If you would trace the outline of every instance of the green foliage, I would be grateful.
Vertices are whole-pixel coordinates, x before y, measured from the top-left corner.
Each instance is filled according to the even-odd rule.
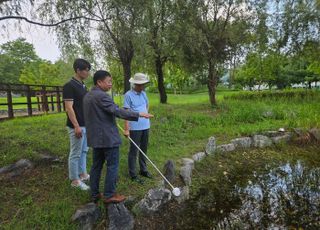
[[[71,61],[67,61],[59,60],[54,63],[54,66],[57,68],[58,74],[57,78],[58,76],[59,83],[57,84],[62,85],[65,83],[75,74],[73,68],[73,63],[74,59],[69,60]],[[89,85],[89,82],[86,83]],[[87,82],[89,80],[88,78]]]
[[[52,85],[62,85],[74,74],[73,72],[72,65],[64,62],[60,60],[53,64],[47,61],[39,60],[40,61],[30,63],[25,66],[21,73],[19,81],[26,84]]]
[[[308,66],[307,70],[313,73],[319,77],[320,75],[320,61],[314,61]]]
[[[17,39],[17,40],[5,43],[0,46],[0,82],[13,83],[19,83],[19,77],[25,65],[39,60],[39,58],[36,54],[33,45],[27,42],[22,38]]]
[[[35,62],[28,65],[23,69],[20,77],[20,81],[26,84],[30,84],[49,85],[58,85],[61,83],[57,78],[58,74],[58,70],[55,66],[50,63],[46,62]]]
[[[178,91],[181,95],[183,89],[186,88],[190,87],[191,83],[195,80],[191,78],[193,77],[190,75],[181,68],[178,66],[172,63],[168,63],[166,68],[165,69],[165,73],[167,77],[165,79],[168,85],[168,88],[172,88],[176,94]]]
[[[74,75],[71,62],[66,62],[59,60],[53,64],[48,61],[40,59],[36,54],[33,45],[27,42],[23,38],[19,38],[19,39],[12,41],[6,43],[0,46],[0,82],[5,83],[16,83],[35,84],[58,85],[63,85],[70,77]]]
[[[121,94],[123,87],[123,70],[120,62],[116,60],[112,59],[110,59],[108,63],[110,74],[111,72],[112,78],[112,82],[113,88],[112,90],[117,93]]]
[[[249,92],[242,92],[237,94],[229,95],[228,95],[223,98],[228,99],[246,100],[263,99],[271,99],[275,100],[279,99],[286,100],[293,100],[291,99],[300,100],[306,99],[309,100],[315,99],[319,96],[319,92],[317,91],[296,90],[284,90],[282,91],[269,91]]]
[[[320,81],[319,63],[317,59],[311,58],[310,52],[302,53],[296,55],[292,57],[287,57],[284,55],[275,53],[271,51],[267,51],[270,52],[265,55],[258,53],[251,53],[247,56],[246,61],[243,65],[236,69],[234,81],[244,87],[248,86],[250,89],[254,86],[263,84],[268,85],[271,89],[274,85],[279,89],[289,88],[293,84],[302,84]]]

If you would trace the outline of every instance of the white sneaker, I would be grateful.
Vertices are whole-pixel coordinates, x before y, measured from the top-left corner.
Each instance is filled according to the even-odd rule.
[[[82,181],[78,184],[75,184],[71,183],[71,186],[75,188],[79,188],[81,190],[86,191],[90,189],[90,187],[83,182]]]
[[[88,174],[86,174],[86,176],[82,178],[79,179],[82,181],[89,181],[90,179],[90,175]]]

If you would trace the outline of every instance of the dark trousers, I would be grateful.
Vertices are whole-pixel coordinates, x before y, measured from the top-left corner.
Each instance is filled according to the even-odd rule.
[[[99,193],[99,184],[103,165],[106,161],[107,168],[104,186],[104,197],[109,198],[115,194],[118,175],[119,161],[119,146],[114,148],[93,148],[93,161],[90,173],[90,180],[91,196],[96,197]]]
[[[137,176],[136,171],[136,162],[138,151],[139,153],[139,158],[140,172],[147,172],[147,169],[146,160],[142,153],[137,149],[133,143],[130,143],[130,148],[128,156],[128,163],[129,173],[130,177],[135,177]],[[130,137],[141,149],[146,154],[147,154],[147,150],[149,135],[149,129],[145,129],[147,130],[134,130],[130,131]]]

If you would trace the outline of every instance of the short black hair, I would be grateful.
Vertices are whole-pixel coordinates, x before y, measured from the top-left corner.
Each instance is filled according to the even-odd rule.
[[[103,80],[107,77],[111,77],[111,74],[108,72],[104,70],[99,70],[95,72],[93,77],[94,85],[96,85],[98,80]]]
[[[73,64],[73,68],[76,73],[78,68],[80,71],[88,69],[89,70],[91,69],[91,65],[90,64],[87,60],[79,58],[77,60],[76,58]]]

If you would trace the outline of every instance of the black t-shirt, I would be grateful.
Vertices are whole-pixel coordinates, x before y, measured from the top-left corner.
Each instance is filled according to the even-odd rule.
[[[78,81],[74,78],[73,77],[70,81],[63,86],[63,100],[66,101],[73,101],[73,108],[78,122],[80,126],[84,126],[85,125],[84,121],[83,108],[83,99],[86,93],[87,93],[87,89],[83,82]],[[67,126],[71,128],[75,128],[74,127],[67,114]]]

